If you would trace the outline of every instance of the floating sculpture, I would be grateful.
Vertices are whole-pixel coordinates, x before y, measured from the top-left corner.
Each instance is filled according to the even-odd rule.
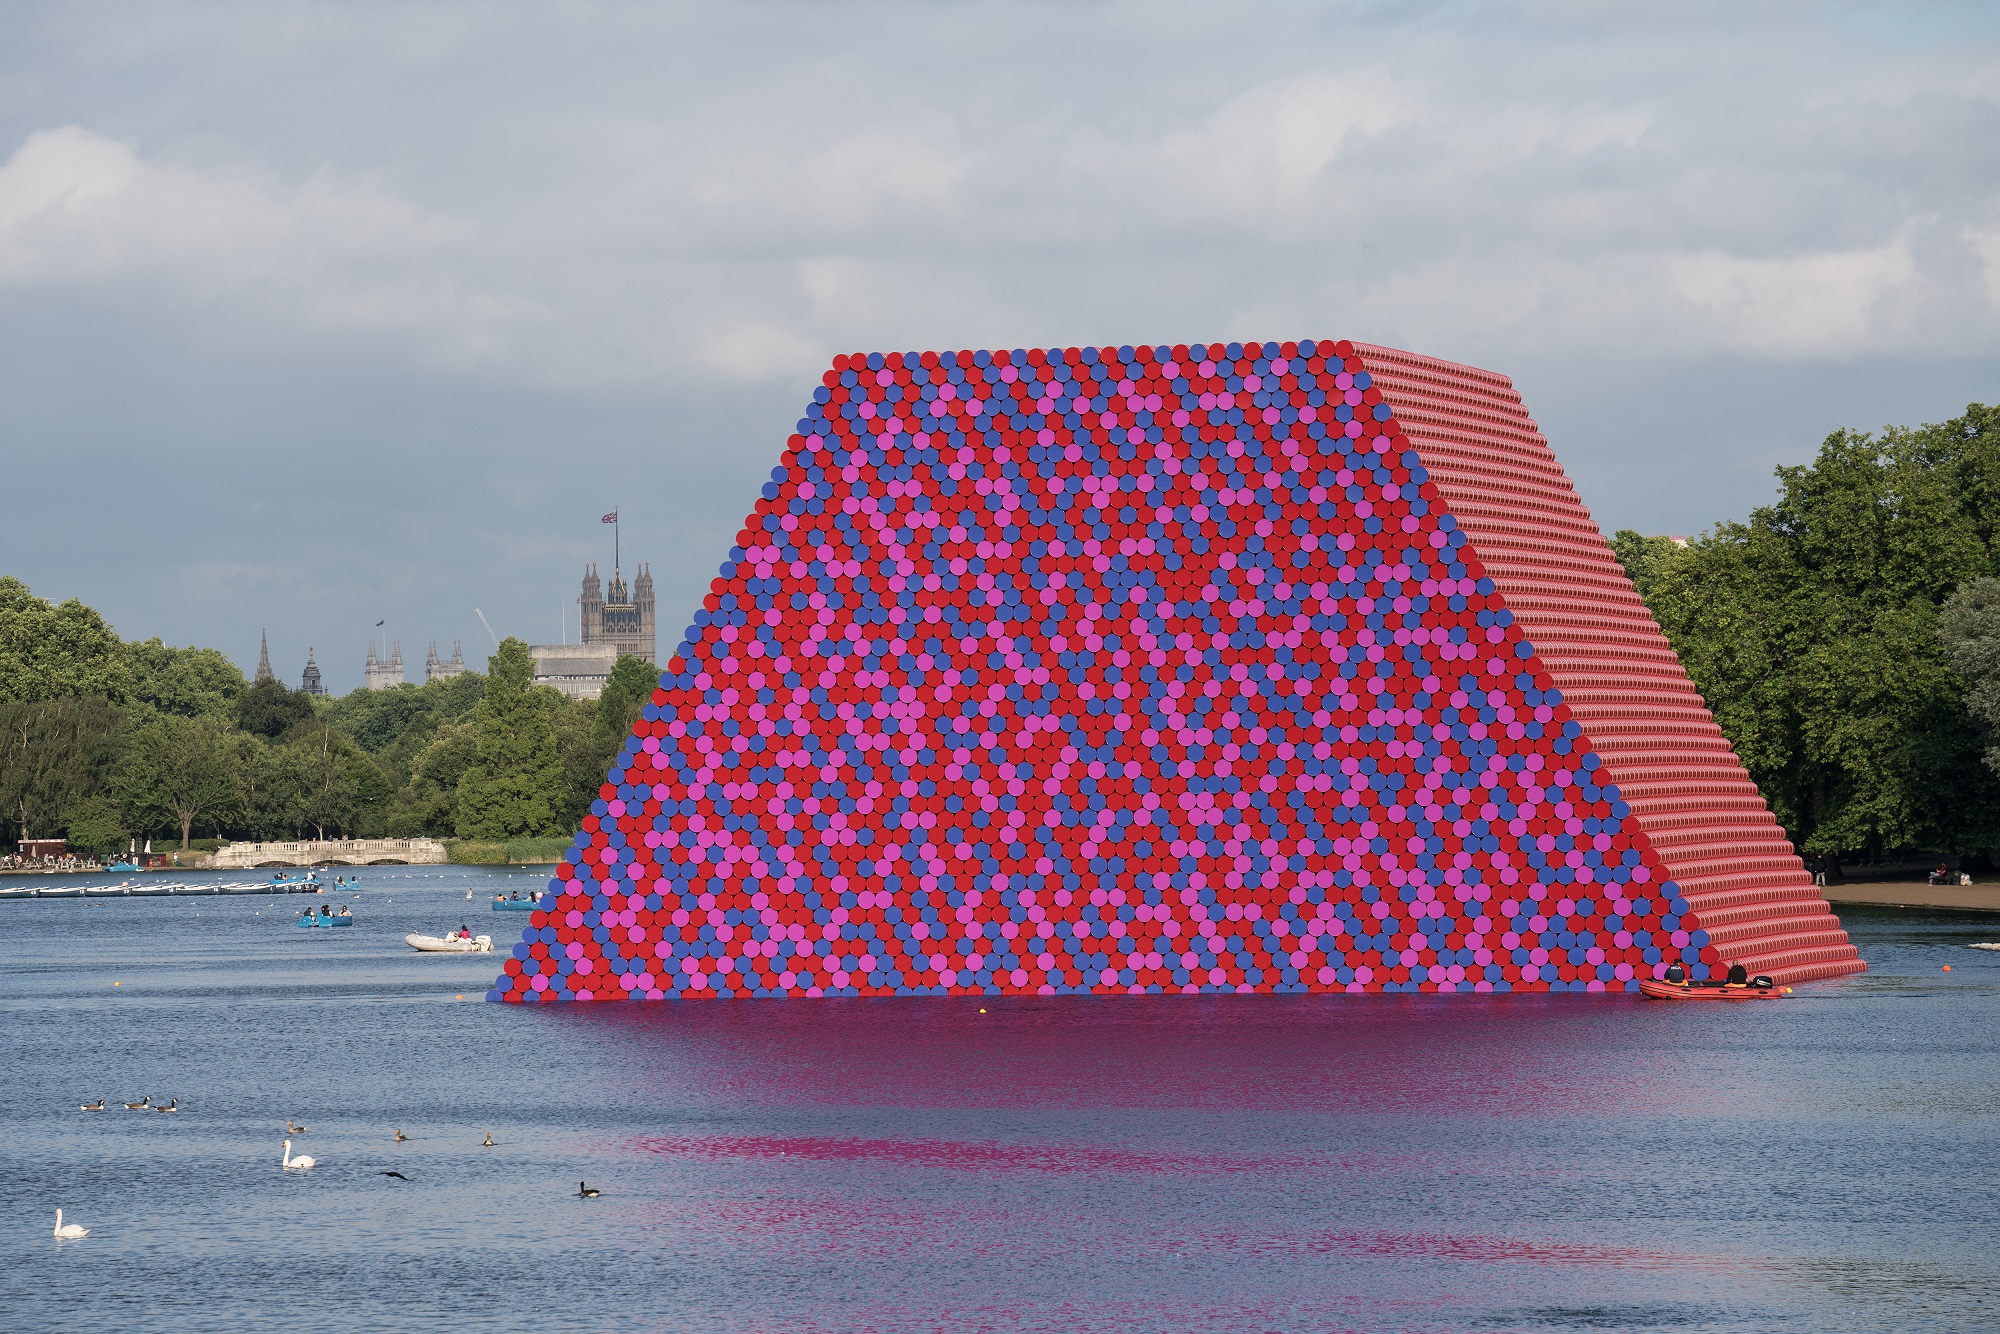
[[[838,356],[490,997],[508,1001],[970,993],[1629,991],[1678,960],[1698,979],[1738,961],[1785,984],[1864,968],[1504,377],[1384,348],[1306,342]]]

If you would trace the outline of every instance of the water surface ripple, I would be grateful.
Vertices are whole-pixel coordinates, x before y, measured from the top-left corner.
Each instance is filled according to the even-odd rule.
[[[1769,1005],[1670,1006],[1612,997],[1238,997],[893,999],[505,1008],[480,999],[524,919],[484,908],[491,889],[537,886],[536,872],[457,868],[363,869],[352,930],[297,930],[297,898],[108,899],[0,903],[0,1327],[235,1329],[1250,1331],[1665,1330],[1802,1331],[2000,1328],[1993,1037],[2000,957],[1963,947],[2000,937],[2000,918],[1865,910],[1846,919],[1873,971]],[[401,939],[466,923],[496,938],[494,956],[417,956]],[[288,1174],[277,1163],[288,1116],[317,1168]],[[58,1205],[92,1235],[60,1244],[48,1234]],[[117,1109],[143,1094],[180,1100],[175,1116]]]

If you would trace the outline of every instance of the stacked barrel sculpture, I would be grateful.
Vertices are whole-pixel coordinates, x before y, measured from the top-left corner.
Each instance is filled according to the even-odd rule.
[[[1698,979],[1736,963],[1790,983],[1864,968],[1504,376],[1378,347],[1302,341],[837,356],[489,998],[511,1002],[977,993],[1629,991],[1678,960]]]

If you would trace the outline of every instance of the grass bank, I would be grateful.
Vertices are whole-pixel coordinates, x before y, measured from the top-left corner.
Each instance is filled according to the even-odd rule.
[[[450,861],[455,864],[488,865],[521,864],[546,864],[560,862],[571,846],[571,840],[560,838],[522,838],[503,842],[454,839],[444,841]]]

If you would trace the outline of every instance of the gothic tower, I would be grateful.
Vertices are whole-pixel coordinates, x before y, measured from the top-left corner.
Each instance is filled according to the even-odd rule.
[[[301,690],[309,696],[320,696],[326,693],[322,683],[320,670],[317,666],[313,656],[313,648],[309,646],[308,661],[302,673]]]
[[[267,632],[260,632],[260,660],[254,678],[254,683],[259,683],[276,680],[269,658]]]

